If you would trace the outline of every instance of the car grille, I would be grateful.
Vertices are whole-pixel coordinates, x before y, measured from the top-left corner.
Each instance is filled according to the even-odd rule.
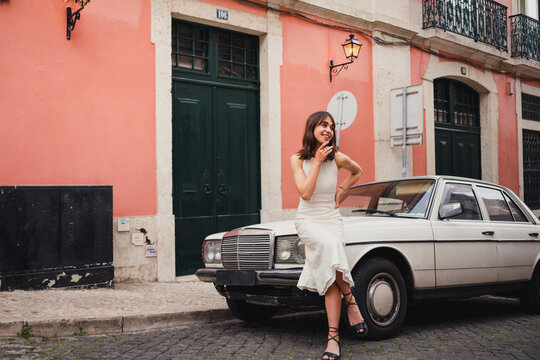
[[[235,230],[224,235],[221,246],[222,264],[225,269],[269,269],[271,264],[271,249],[274,249],[271,245],[273,238],[273,234],[270,230],[248,229]]]

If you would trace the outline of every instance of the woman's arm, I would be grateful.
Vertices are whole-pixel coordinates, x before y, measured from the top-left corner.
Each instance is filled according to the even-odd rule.
[[[335,155],[335,160],[338,168],[342,168],[350,172],[350,174],[347,178],[338,188],[336,192],[336,199],[338,199],[341,194],[346,191],[357,182],[362,174],[362,169],[357,163],[341,152],[337,152]]]
[[[316,152],[312,166],[307,177],[305,174],[302,167],[302,161],[297,154],[293,154],[290,159],[290,162],[296,187],[301,198],[307,201],[310,200],[315,188],[321,164],[332,150],[332,146],[326,146],[328,143],[323,143]]]

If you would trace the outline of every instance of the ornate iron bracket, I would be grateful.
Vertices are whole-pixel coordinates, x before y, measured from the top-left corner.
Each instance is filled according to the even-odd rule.
[[[348,69],[348,65],[354,62],[352,60],[348,62],[336,65],[334,65],[334,61],[332,60],[330,60],[330,82],[332,82],[332,75],[333,73],[335,77],[336,76],[344,69]]]
[[[66,10],[67,14],[67,40],[70,40],[71,36],[71,32],[74,30],[76,23],[80,18],[80,13],[84,8],[90,1],[91,0],[75,0],[75,3],[80,3],[81,7],[81,8],[76,11],[72,13],[72,8],[68,6]]]

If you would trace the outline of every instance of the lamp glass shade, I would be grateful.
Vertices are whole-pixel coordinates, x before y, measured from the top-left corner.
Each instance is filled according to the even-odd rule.
[[[353,34],[351,34],[349,39],[346,40],[342,45],[345,55],[348,59],[357,58],[362,45],[357,39],[355,39]]]

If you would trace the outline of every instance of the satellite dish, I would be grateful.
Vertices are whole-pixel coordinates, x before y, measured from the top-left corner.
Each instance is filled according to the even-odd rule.
[[[335,94],[328,103],[327,110],[333,116],[336,123],[336,145],[339,147],[340,134],[341,130],[348,128],[354,121],[357,113],[358,107],[356,99],[352,93],[344,90]]]

